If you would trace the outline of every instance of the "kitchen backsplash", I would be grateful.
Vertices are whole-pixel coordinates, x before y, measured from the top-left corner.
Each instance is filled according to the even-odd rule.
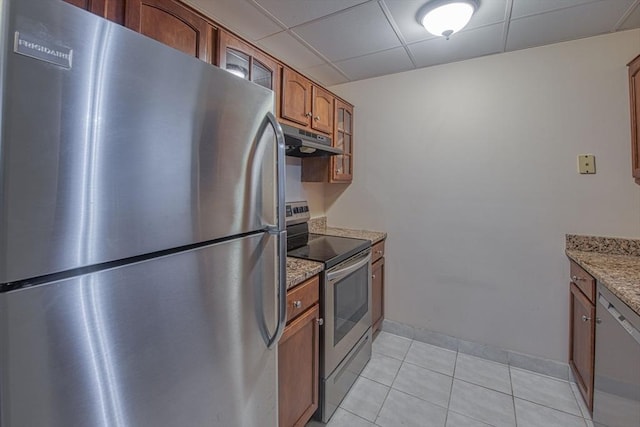
[[[289,202],[305,200],[308,201],[312,217],[325,215],[325,203],[324,184],[320,183],[311,183],[301,182],[301,159],[290,157],[286,157],[286,190],[285,199]]]

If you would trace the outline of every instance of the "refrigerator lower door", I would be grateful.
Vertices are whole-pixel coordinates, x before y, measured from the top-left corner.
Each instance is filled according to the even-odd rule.
[[[277,427],[277,350],[267,348],[265,333],[273,334],[277,327],[277,237],[264,233],[150,260],[21,290],[0,294],[0,426],[5,427],[43,426],[140,427],[214,426],[225,427]]]

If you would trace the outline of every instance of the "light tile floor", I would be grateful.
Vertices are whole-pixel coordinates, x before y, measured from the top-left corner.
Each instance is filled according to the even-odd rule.
[[[493,362],[387,333],[382,331],[374,340],[372,358],[326,427],[488,427],[593,427],[590,417],[575,385],[569,382]],[[325,425],[312,420],[306,427],[319,427]]]

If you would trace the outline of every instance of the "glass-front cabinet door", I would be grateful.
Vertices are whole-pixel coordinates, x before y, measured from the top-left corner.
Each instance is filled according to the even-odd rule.
[[[218,54],[220,67],[240,77],[274,91],[277,97],[278,92],[276,87],[278,79],[278,65],[276,61],[262,52],[239,39],[226,31],[220,31],[219,44],[219,50]]]
[[[334,143],[335,147],[342,149],[345,154],[332,156],[331,165],[331,182],[351,182],[353,175],[353,106],[350,105],[336,98],[335,107],[335,120]]]

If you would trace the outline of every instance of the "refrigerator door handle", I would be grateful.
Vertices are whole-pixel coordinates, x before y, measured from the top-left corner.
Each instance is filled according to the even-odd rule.
[[[265,122],[267,122],[273,127],[276,139],[276,145],[277,155],[276,162],[277,174],[276,178],[277,192],[277,211],[276,224],[267,227],[269,231],[276,232],[285,230],[285,146],[285,141],[283,131],[272,112],[268,112],[265,118]],[[266,125],[262,127],[262,133],[266,129]]]
[[[272,113],[268,112],[265,117],[264,124],[261,129],[261,133],[264,133],[267,123],[272,126],[275,134],[276,154],[276,168],[277,202],[276,224],[267,226],[268,234],[278,236],[278,321],[276,329],[272,337],[267,340],[267,347],[272,348],[276,345],[283,333],[286,324],[287,312],[287,307],[286,294],[287,290],[286,279],[286,256],[287,248],[285,218],[285,144],[284,135],[280,125]]]
[[[276,329],[272,337],[269,338],[267,342],[267,347],[271,349],[277,344],[283,333],[285,328],[287,316],[287,295],[286,272],[286,254],[287,248],[286,231],[281,231],[277,233],[278,235],[278,251],[279,257],[278,266],[279,272],[278,277],[278,321]]]

